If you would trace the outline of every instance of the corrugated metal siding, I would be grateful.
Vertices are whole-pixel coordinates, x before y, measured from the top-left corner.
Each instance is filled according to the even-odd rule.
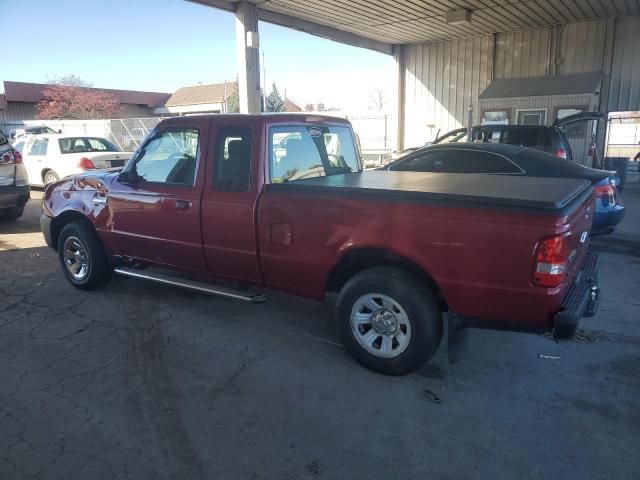
[[[7,123],[15,123],[27,119],[32,119],[36,118],[37,112],[37,103],[19,102],[8,102],[7,107],[4,111],[4,121]]]
[[[636,0],[350,0],[325,0],[321,2],[310,2],[306,0],[272,0],[259,3],[259,8],[289,15],[358,34],[370,38],[390,43],[399,44],[433,41],[512,31],[619,16],[640,14],[640,2]],[[472,22],[467,25],[454,25],[446,23],[446,11],[455,8],[467,8],[472,10]],[[206,4],[208,0],[194,0]]]
[[[557,68],[557,73],[561,75],[603,70],[607,29],[607,20],[600,20],[563,25],[559,29],[559,47],[558,57],[560,61]]]
[[[497,34],[495,42],[495,63],[494,70],[495,78],[516,78],[546,75],[548,69],[550,45],[550,28],[538,28],[527,30]]]
[[[466,124],[467,113],[470,103],[476,110],[478,95],[491,82],[493,58],[493,36],[479,36],[465,39],[419,45],[410,45],[406,47],[405,108],[405,143],[406,147],[421,145],[432,139],[439,128],[443,132]]]
[[[640,17],[621,18],[617,19],[611,77],[608,104],[608,111],[633,111],[640,110]]]

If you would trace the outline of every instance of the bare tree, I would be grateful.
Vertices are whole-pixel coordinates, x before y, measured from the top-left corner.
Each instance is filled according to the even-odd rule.
[[[372,107],[373,108],[380,111],[384,109],[386,102],[385,94],[383,89],[378,87],[374,87],[370,95],[369,96]]]

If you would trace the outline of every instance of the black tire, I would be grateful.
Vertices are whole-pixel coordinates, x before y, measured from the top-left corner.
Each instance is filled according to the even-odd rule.
[[[408,271],[393,267],[375,267],[363,271],[351,278],[340,291],[336,306],[336,317],[339,324],[342,341],[347,349],[359,363],[372,370],[386,375],[405,375],[415,370],[434,355],[441,341],[443,329],[442,317],[435,294],[428,285]],[[351,326],[351,313],[359,299],[368,294],[381,294],[392,298],[405,311],[411,325],[411,336],[407,348],[393,358],[382,358],[367,351],[358,340]]]
[[[44,173],[43,178],[43,184],[45,187],[52,183],[58,182],[59,178],[59,177],[55,171],[51,170],[48,170]]]
[[[57,241],[59,259],[63,272],[70,283],[77,288],[85,290],[90,290],[107,284],[111,280],[112,271],[107,254],[97,234],[91,225],[85,222],[73,222],[66,225],[62,230]],[[73,275],[65,260],[65,251],[68,238],[70,242],[75,238],[84,250],[87,266],[86,273],[80,278]]]
[[[24,206],[17,206],[8,208],[0,210],[0,220],[5,221],[14,221],[18,219],[23,215],[24,211]]]

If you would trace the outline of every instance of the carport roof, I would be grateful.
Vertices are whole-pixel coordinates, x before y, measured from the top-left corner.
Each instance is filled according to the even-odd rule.
[[[559,76],[546,76],[519,78],[501,79],[494,80],[478,97],[481,99],[539,96],[583,94],[593,94],[599,91],[602,77],[602,72],[591,72],[587,73]]]
[[[354,0],[325,0],[312,2],[307,0],[250,0],[257,5],[259,19],[332,39],[389,53],[391,44],[419,43],[523,29],[619,16],[640,14],[640,3],[636,1],[588,0]],[[446,14],[449,10],[466,8],[472,11],[472,21],[466,25],[451,25],[446,22]],[[187,0],[198,3],[234,12],[238,0]],[[334,35],[333,29],[339,32],[346,32],[349,36]]]

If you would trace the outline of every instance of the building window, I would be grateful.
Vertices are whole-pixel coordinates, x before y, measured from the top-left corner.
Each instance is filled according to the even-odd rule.
[[[544,126],[546,123],[547,109],[524,109],[522,110],[517,110],[517,124],[522,125]]]
[[[510,109],[497,109],[495,110],[484,110],[482,114],[481,125],[507,125],[510,123],[511,111]]]

